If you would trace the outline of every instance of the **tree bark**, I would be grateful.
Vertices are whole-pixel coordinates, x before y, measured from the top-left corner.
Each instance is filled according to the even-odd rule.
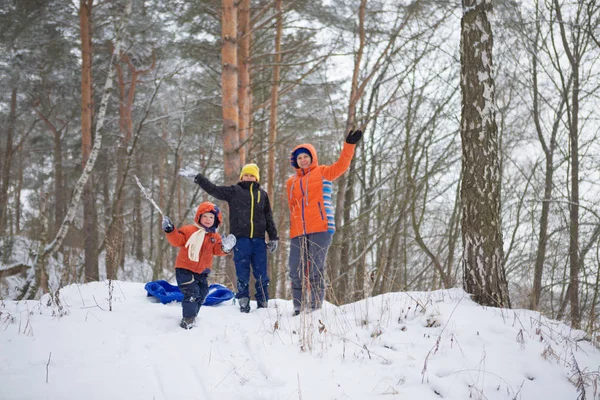
[[[461,187],[463,254],[462,258],[463,270],[463,285],[465,290],[473,295],[474,300],[480,304],[497,307],[510,307],[507,284],[503,267],[504,256],[500,212],[500,177],[498,135],[495,117],[495,100],[492,57],[493,37],[489,18],[492,8],[492,0],[462,0],[463,12],[461,23],[461,78],[462,102],[461,125],[462,153],[462,183]]]
[[[81,119],[82,125],[82,165],[84,169],[91,153],[92,145],[92,126],[94,106],[93,101],[92,58],[92,14],[93,0],[80,0],[80,7],[79,14],[80,18],[81,52],[82,64],[81,68],[82,78],[81,83],[82,105]],[[93,183],[93,177],[89,178],[83,192],[84,214],[83,232],[85,259],[85,281],[95,281],[99,279],[98,260],[98,236],[95,194]]]
[[[580,78],[579,76],[580,50],[577,43],[573,44],[573,51],[569,44],[560,5],[558,0],[554,0],[555,10],[561,33],[562,43],[571,67],[572,80],[571,105],[569,123],[570,152],[571,180],[571,189],[569,211],[569,262],[570,270],[569,277],[570,281],[568,289],[571,312],[571,324],[573,328],[579,329],[581,325],[581,313],[579,301],[579,274],[580,270],[579,249],[579,139],[578,135]],[[573,29],[580,29],[574,26]]]
[[[268,162],[268,180],[267,185],[268,191],[268,195],[272,205],[274,205],[275,193],[275,144],[277,140],[277,123],[278,101],[278,97],[280,74],[280,64],[282,59],[281,50],[281,44],[283,25],[283,20],[281,12],[282,6],[282,0],[275,0],[276,23],[275,38],[273,68],[273,76],[271,90],[271,101],[269,123],[269,139]]]
[[[20,227],[21,214],[22,212],[21,199],[21,194],[23,183],[23,171],[24,173],[23,162],[24,158],[23,151],[23,146],[21,143],[18,148],[18,154],[19,158],[18,163],[18,169],[17,186],[15,189],[16,196],[15,201],[15,231],[18,236],[21,232]]]
[[[247,156],[247,151],[248,147],[246,141],[248,139],[252,119],[251,112],[252,107],[251,102],[250,71],[249,56],[250,58],[251,40],[250,7],[250,0],[241,0],[239,3],[238,18],[239,16],[238,37],[238,61],[239,77],[238,90],[239,112],[239,141],[240,145],[239,154],[241,165],[245,164]]]
[[[222,97],[223,131],[224,175],[226,185],[232,184],[238,181],[241,169],[240,148],[238,126],[239,112],[237,87],[238,89],[237,46],[236,42],[237,34],[237,10],[234,0],[223,0],[222,7],[222,46],[221,50],[222,64]],[[233,261],[228,257],[226,261],[226,275],[232,285],[236,281]]]
[[[6,144],[6,149],[4,153],[4,159],[2,165],[2,179],[0,183],[0,237],[4,232],[8,222],[7,214],[8,206],[8,192],[10,181],[10,177],[13,154],[13,143],[16,121],[17,88],[13,88],[11,92],[10,110],[7,133]]]

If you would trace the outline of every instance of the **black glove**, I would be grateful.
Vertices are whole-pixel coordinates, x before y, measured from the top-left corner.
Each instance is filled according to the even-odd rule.
[[[162,228],[165,233],[169,233],[173,231],[174,230],[174,226],[169,217],[165,216],[163,216],[162,224]]]
[[[202,174],[198,173],[194,178],[194,182],[199,185],[200,185],[201,180],[205,177]]]
[[[278,240],[270,240],[267,244],[267,249],[269,252],[270,253],[274,253],[278,247]]]
[[[362,137],[363,132],[360,130],[351,130],[348,134],[346,138],[346,142],[350,144],[356,144]]]

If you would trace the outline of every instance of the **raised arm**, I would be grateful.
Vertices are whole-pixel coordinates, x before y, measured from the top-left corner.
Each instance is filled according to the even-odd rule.
[[[350,131],[346,138],[341,154],[337,161],[329,166],[325,166],[323,169],[323,177],[329,181],[333,181],[342,175],[349,167],[354,154],[354,150],[357,142],[362,138],[362,131],[358,130],[356,131]]]
[[[210,195],[220,200],[229,201],[232,196],[234,192],[234,186],[218,186],[214,184],[207,178],[201,174],[197,174],[194,179],[194,182]]]

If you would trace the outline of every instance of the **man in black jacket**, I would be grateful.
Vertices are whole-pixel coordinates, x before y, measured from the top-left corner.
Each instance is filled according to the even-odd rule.
[[[256,292],[255,296],[258,308],[266,308],[268,304],[268,291],[269,279],[267,271],[267,250],[272,253],[278,248],[278,237],[267,192],[259,188],[260,173],[257,164],[247,164],[242,169],[239,183],[229,186],[218,186],[214,184],[204,176],[188,168],[180,170],[179,175],[186,177],[194,177],[194,181],[210,195],[220,200],[227,201],[229,205],[230,232],[237,237],[237,242],[234,248],[234,258],[237,280],[237,292],[236,297],[239,302],[241,312],[246,313],[250,312],[249,291],[250,269],[254,275],[256,282],[255,288]],[[269,236],[269,243],[265,243],[265,231]]]

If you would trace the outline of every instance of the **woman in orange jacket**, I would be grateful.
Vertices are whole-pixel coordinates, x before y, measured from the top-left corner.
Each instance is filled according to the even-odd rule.
[[[350,166],[356,144],[362,138],[362,130],[349,131],[338,161],[329,166],[319,165],[316,149],[310,144],[302,144],[294,148],[291,154],[291,164],[297,172],[287,180],[287,195],[290,214],[290,236],[291,240],[289,261],[294,310],[294,315],[299,315],[302,306],[312,309],[321,308],[325,295],[326,258],[335,228],[332,198],[333,186],[332,182],[344,173]],[[307,297],[303,299],[303,291]]]
[[[177,285],[184,296],[182,303],[182,312],[183,316],[180,326],[185,329],[190,329],[194,326],[195,320],[201,306],[209,291],[207,279],[212,267],[213,256],[224,256],[230,253],[236,242],[235,236],[231,234],[222,239],[220,234],[215,232],[222,220],[221,213],[217,206],[209,202],[203,202],[198,206],[195,216],[193,225],[186,225],[176,229],[171,221],[167,216],[163,216],[162,227],[170,244],[180,248],[175,264]]]

